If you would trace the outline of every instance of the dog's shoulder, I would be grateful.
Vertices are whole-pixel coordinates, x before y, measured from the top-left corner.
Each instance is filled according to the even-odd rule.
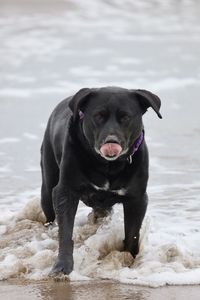
[[[67,118],[67,119],[71,117],[72,115],[72,113],[69,107],[69,101],[70,101],[72,97],[67,97],[69,98],[66,98],[59,103],[57,105],[54,109],[50,117],[50,121],[51,119],[53,123],[54,121],[58,120],[62,120],[63,118]]]
[[[57,104],[57,105],[52,112],[49,118],[47,126],[44,137],[44,139],[43,143],[47,142],[48,143],[50,142],[55,153],[59,152],[59,158],[60,156],[63,148],[63,144],[65,140],[65,138],[68,134],[68,130],[72,114],[72,113],[68,105],[69,101],[70,101],[71,97],[68,97]]]

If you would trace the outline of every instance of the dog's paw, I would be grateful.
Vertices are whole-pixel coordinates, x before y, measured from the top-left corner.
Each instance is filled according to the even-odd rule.
[[[49,276],[53,278],[57,281],[64,281],[69,280],[69,276],[68,275],[72,272],[73,268],[73,262],[66,261],[61,259],[58,259],[52,269],[49,274]]]
[[[60,273],[55,276],[53,276],[54,281],[58,282],[69,281],[70,281],[69,275],[66,275],[62,273]]]
[[[53,222],[46,222],[44,225],[44,227],[48,228],[52,228],[54,224]]]

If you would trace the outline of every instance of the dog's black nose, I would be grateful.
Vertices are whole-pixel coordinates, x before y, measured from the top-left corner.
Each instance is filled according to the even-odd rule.
[[[105,140],[104,143],[115,143],[119,144],[119,140],[117,136],[113,135],[108,135]]]

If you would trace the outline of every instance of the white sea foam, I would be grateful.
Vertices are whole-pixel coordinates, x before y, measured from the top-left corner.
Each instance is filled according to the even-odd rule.
[[[16,82],[21,83],[32,83],[36,81],[36,78],[29,76],[30,77],[26,76],[22,76],[21,74],[6,74],[5,77],[7,80]]]
[[[31,165],[33,166],[29,166],[26,168],[25,169],[26,172],[40,172],[41,169],[40,168],[38,165]]]
[[[38,140],[38,136],[32,133],[26,132],[22,134],[24,135],[23,136],[28,139],[31,140]]]
[[[15,137],[7,137],[5,138],[1,138],[0,140],[0,144],[15,143],[21,142],[20,141],[20,139]]]
[[[176,89],[178,88],[190,86],[195,86],[199,85],[199,79],[197,78],[185,78],[181,79],[179,78],[175,78],[169,77],[171,78],[164,78],[164,79],[157,82],[151,85],[153,89],[160,90],[158,91],[163,90]]]
[[[9,164],[7,164],[3,166],[0,166],[0,173],[8,173],[12,172],[12,170]]]
[[[160,207],[156,209],[154,204],[150,206],[148,213],[145,219],[141,230],[140,247],[140,252],[135,261],[129,253],[121,252],[123,245],[124,232],[123,227],[123,213],[121,205],[116,205],[112,215],[105,218],[95,225],[88,216],[91,209],[80,203],[76,218],[74,230],[74,240],[75,244],[74,255],[74,272],[69,276],[72,281],[94,279],[101,278],[114,279],[124,283],[128,283],[155,287],[170,284],[200,284],[200,256],[199,249],[200,245],[199,236],[199,229],[194,226],[195,222],[182,216],[178,216],[178,221],[166,213],[166,207]],[[1,248],[0,261],[0,279],[6,279],[12,277],[21,277],[35,280],[46,279],[51,268],[56,258],[58,245],[57,239],[58,229],[56,225],[48,229],[43,226],[44,216],[41,210],[38,198],[33,198],[19,211],[12,214],[9,220],[1,223],[0,230],[1,240],[0,244]],[[192,204],[188,202],[184,209],[190,210]],[[159,190],[155,189],[159,194],[163,193],[163,189]],[[151,190],[151,197],[156,194]],[[28,196],[28,193],[24,193],[23,197]]]
[[[6,97],[4,96],[9,97],[15,97],[26,98],[31,96],[31,90],[23,88],[19,89],[21,88],[2,88],[0,91],[0,96],[3,97],[1,96]]]

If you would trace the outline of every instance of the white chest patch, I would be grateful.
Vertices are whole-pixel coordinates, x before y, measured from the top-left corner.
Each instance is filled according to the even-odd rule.
[[[112,190],[111,191],[109,182],[106,182],[104,186],[101,187],[97,186],[92,183],[91,184],[96,190],[107,191],[109,191],[113,193],[117,194],[121,196],[124,196],[126,193],[126,189],[122,188],[118,190]]]
[[[108,191],[109,189],[109,182],[105,182],[107,183],[105,185],[101,187],[97,186],[92,183],[90,184],[97,190]]]
[[[124,196],[126,193],[126,189],[122,188],[123,189],[115,190],[111,190],[111,192],[115,193],[121,196]]]

